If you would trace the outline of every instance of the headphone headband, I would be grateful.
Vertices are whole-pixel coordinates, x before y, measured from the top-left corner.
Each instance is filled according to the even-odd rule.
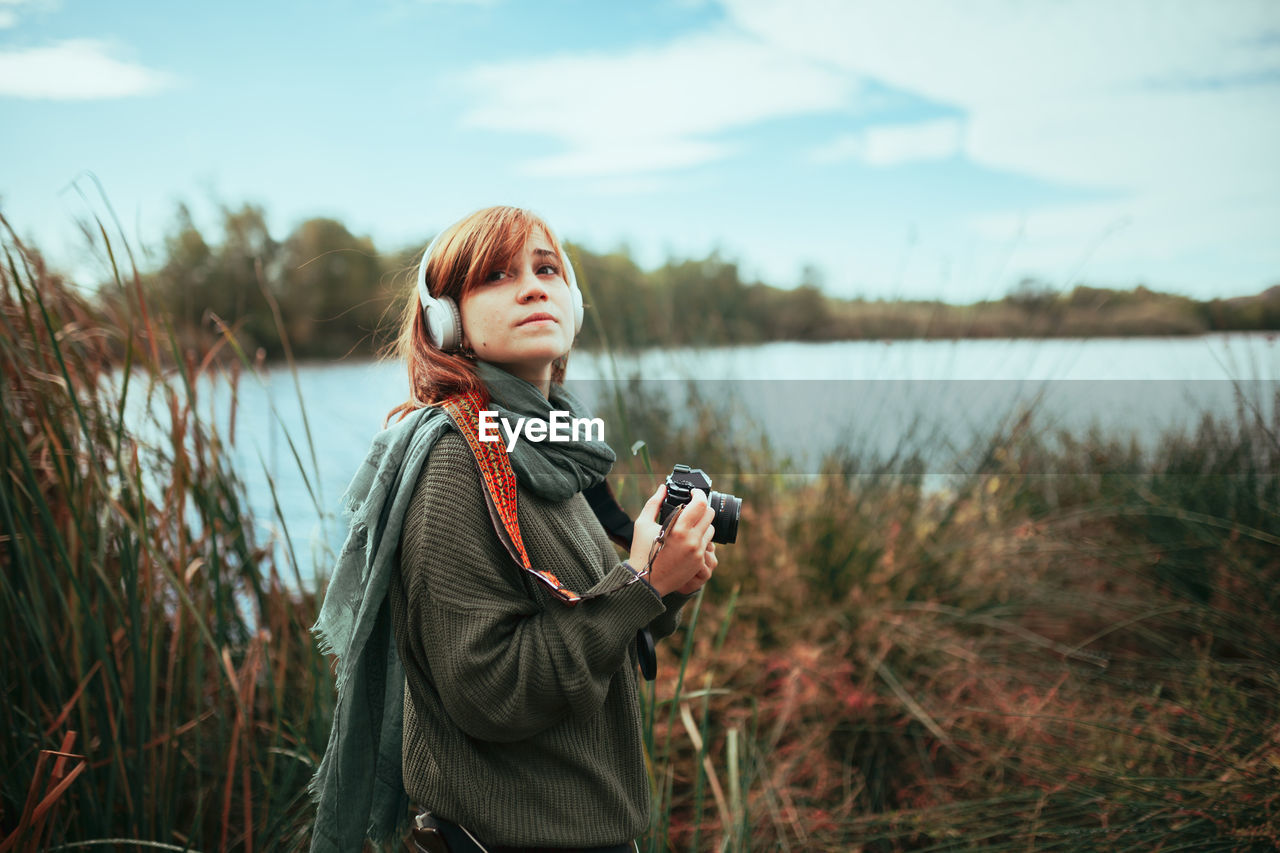
[[[441,231],[433,238],[424,251],[417,273],[417,288],[422,308],[427,309],[431,303],[436,299],[430,295],[426,282],[426,270],[428,261],[445,231]]]

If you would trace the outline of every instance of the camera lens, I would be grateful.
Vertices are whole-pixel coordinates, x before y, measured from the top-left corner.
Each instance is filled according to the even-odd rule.
[[[708,496],[708,501],[714,513],[712,524],[714,530],[711,542],[723,544],[731,544],[736,542],[742,500],[732,495],[712,490]]]
[[[667,493],[659,511],[659,521],[664,523],[676,507],[687,505],[691,499],[693,489],[702,489],[707,495],[708,503],[713,511],[712,527],[713,531],[712,542],[732,545],[736,540],[742,500],[732,495],[711,490],[711,480],[702,469],[695,469],[683,464],[676,464],[666,481]]]

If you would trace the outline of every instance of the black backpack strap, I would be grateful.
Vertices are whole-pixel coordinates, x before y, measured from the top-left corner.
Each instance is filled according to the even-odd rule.
[[[583,490],[583,495],[611,541],[629,551],[634,533],[634,524],[631,518],[619,504],[606,478],[596,485]]]
[[[629,552],[634,534],[634,522],[619,504],[607,480],[602,480],[599,484],[583,490],[583,494],[611,541]],[[656,673],[656,656],[654,639],[648,628],[644,627],[637,632],[636,643],[637,660],[643,676],[649,681],[653,681]]]

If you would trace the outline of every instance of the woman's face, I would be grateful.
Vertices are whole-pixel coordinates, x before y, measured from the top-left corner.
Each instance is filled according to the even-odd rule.
[[[490,270],[482,283],[463,296],[460,307],[465,340],[478,357],[538,386],[546,393],[549,389],[552,363],[570,350],[575,335],[572,302],[560,260],[546,234],[535,227],[508,269]]]

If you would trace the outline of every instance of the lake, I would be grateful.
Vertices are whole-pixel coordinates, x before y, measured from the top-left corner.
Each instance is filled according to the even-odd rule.
[[[568,385],[602,414],[622,379],[641,376],[641,390],[679,413],[691,395],[726,407],[725,435],[752,429],[790,459],[788,473],[813,473],[822,452],[840,446],[883,457],[905,446],[923,459],[934,488],[964,470],[964,449],[1003,428],[1034,405],[1038,429],[1078,434],[1090,427],[1147,441],[1168,430],[1193,428],[1203,411],[1231,415],[1240,403],[1272,421],[1280,383],[1280,336],[1251,334],[1177,338],[777,343],[744,347],[650,351],[619,358],[577,352],[571,360]],[[326,550],[341,544],[340,497],[389,410],[406,398],[405,370],[399,363],[300,364],[296,388],[288,368],[278,367],[240,382],[235,453],[254,514],[267,529],[276,524],[269,475],[297,550],[303,578],[328,565]],[[285,436],[291,436],[310,476],[313,471],[299,391],[314,448],[313,500]],[[606,419],[606,438],[621,456],[639,436],[625,435]],[[224,384],[211,394],[213,416],[223,425],[230,409]]]

